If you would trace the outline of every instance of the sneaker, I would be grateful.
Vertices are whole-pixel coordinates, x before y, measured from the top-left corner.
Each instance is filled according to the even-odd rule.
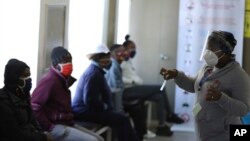
[[[169,126],[165,125],[164,126],[160,126],[158,128],[157,126],[156,135],[161,136],[172,136],[173,132],[171,131]]]
[[[149,130],[147,130],[147,132],[144,136],[145,139],[153,138],[156,137],[156,134]]]
[[[176,114],[173,113],[172,115],[168,116],[167,115],[166,121],[172,123],[180,124],[184,123],[184,120],[176,115]]]

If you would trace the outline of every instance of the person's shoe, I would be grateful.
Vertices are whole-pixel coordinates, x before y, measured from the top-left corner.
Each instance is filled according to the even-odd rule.
[[[172,136],[173,134],[173,132],[171,131],[169,126],[165,125],[163,126],[161,126],[157,127],[156,134],[156,135],[161,136]]]
[[[144,136],[145,139],[153,138],[156,137],[156,134],[149,130],[147,130],[147,132]]]
[[[168,116],[167,115],[166,121],[172,123],[180,124],[184,123],[184,120],[176,115],[176,114],[173,113],[172,115]]]

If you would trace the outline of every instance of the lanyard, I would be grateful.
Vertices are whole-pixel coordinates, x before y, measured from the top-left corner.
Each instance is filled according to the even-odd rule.
[[[198,88],[199,92],[202,86],[205,82],[207,79],[210,73],[211,74],[212,73],[212,69],[210,68],[206,70],[204,74],[199,83],[199,90]]]

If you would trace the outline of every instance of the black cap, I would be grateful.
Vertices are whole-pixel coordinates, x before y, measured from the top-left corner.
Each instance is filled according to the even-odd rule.
[[[54,48],[53,49],[51,53],[51,57],[52,65],[55,66],[59,64],[60,63],[64,62],[65,57],[69,54],[71,54],[63,47],[59,46]]]

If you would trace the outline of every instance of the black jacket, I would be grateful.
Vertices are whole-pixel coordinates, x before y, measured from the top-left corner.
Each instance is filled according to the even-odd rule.
[[[9,91],[5,88],[1,88],[3,89],[0,89],[0,141],[47,141],[46,135],[41,131],[37,123],[33,117],[32,115],[32,111],[30,105],[29,99],[24,97],[23,98]]]

